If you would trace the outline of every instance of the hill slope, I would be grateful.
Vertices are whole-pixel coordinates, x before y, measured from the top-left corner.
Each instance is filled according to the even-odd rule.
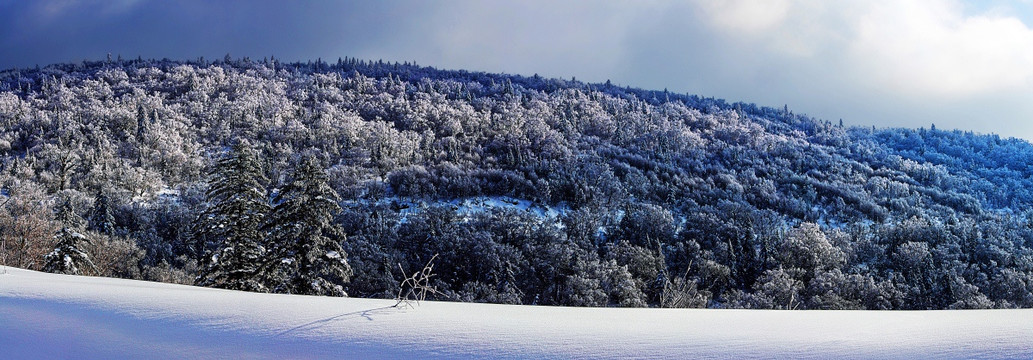
[[[12,268],[0,276],[0,345],[6,358],[152,358],[156,356],[182,358],[518,358],[833,358],[856,359],[899,358],[971,358],[1008,359],[1033,357],[1028,341],[1033,334],[1033,310],[938,311],[922,312],[708,310],[669,309],[603,309],[425,302],[411,308],[393,308],[393,301],[249,293],[127,280],[47,274]]]
[[[7,239],[7,262],[40,270],[43,256],[55,248],[51,234],[70,224],[52,219],[60,203],[88,221],[83,232],[95,239],[92,251],[103,275],[189,283],[221,244],[201,236],[196,225],[212,204],[207,174],[234,143],[245,142],[258,153],[269,194],[284,187],[302,156],[319,159],[344,209],[334,220],[348,236],[341,241],[355,275],[344,287],[351,296],[388,297],[398,289],[397,265],[416,270],[438,253],[437,286],[448,300],[547,305],[853,309],[1033,308],[1033,151],[1029,142],[958,131],[852,128],[778,109],[672,93],[556,79],[459,71],[355,60],[285,64],[272,60],[229,59],[213,62],[202,60],[185,62],[148,60],[89,62],[0,71],[0,198],[0,237]]]

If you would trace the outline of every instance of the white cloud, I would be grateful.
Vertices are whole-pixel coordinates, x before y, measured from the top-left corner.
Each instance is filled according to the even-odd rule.
[[[708,20],[724,30],[751,35],[759,34],[781,25],[789,14],[790,8],[793,4],[788,0],[729,0],[725,1],[715,0],[695,0],[694,2],[703,12]]]
[[[951,1],[889,1],[872,5],[856,22],[857,36],[848,50],[852,68],[857,71],[858,80],[873,86],[901,94],[923,97],[933,96],[954,98],[1006,91],[1029,91],[1033,75],[1033,31],[1017,18],[1004,15],[997,11],[989,14],[966,15],[959,3]]]
[[[698,20],[708,25],[711,29],[731,42],[750,42],[773,55],[800,57],[813,57],[825,52],[829,46],[835,46],[843,41],[847,35],[849,19],[858,6],[865,4],[845,1],[832,2],[816,0],[733,0],[727,1],[705,0],[692,0],[693,9],[689,11],[699,11]]]
[[[1006,91],[1029,91],[1033,83],[1033,29],[1022,22],[1010,6],[993,6],[967,13],[965,4],[952,0],[889,0],[832,2],[807,0],[733,0],[729,1],[695,0],[692,5],[703,15],[699,18],[725,41],[753,46],[756,56],[767,58],[803,58],[826,57],[817,63],[831,71],[846,72],[853,83],[847,85],[918,98],[955,98]]]
[[[687,48],[655,70],[628,70],[623,79],[646,79],[644,87],[665,86],[678,89],[678,84],[691,84],[681,90],[776,107],[784,103],[800,112],[831,119],[844,118],[851,124],[903,127],[929,126],[932,121],[944,128],[957,128],[1033,139],[1033,101],[1033,28],[1033,11],[1028,4],[1012,2],[992,4],[951,0],[847,0],[839,1],[793,0],[772,2],[744,0],[725,2],[696,0],[685,6],[671,8],[666,21],[650,26],[640,39],[675,28],[691,35],[675,46]],[[664,49],[652,43],[638,46],[654,52]],[[630,67],[643,60],[639,57],[628,62]]]

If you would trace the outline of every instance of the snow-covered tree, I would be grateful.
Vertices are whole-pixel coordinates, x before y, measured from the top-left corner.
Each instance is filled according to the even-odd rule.
[[[113,205],[109,196],[103,191],[102,191],[96,196],[90,216],[89,223],[89,229],[102,233],[109,236],[113,235],[114,231],[115,222]]]
[[[88,272],[96,274],[98,270],[84,249],[91,242],[85,234],[84,227],[85,223],[81,217],[75,213],[70,200],[66,198],[58,207],[55,219],[60,225],[60,230],[55,234],[56,244],[55,249],[45,256],[43,270],[47,272],[77,275],[84,274]]]
[[[256,279],[256,272],[266,255],[261,228],[269,208],[266,191],[262,183],[265,179],[256,156],[245,141],[238,141],[225,156],[217,161],[210,174],[207,195],[210,207],[201,216],[198,236],[206,236],[217,244],[216,249],[203,258],[203,269],[196,279],[198,285],[250,291],[265,291],[264,286]]]
[[[355,273],[346,289],[353,296],[395,295],[397,264],[417,269],[438,253],[436,287],[450,298],[559,305],[647,305],[736,307],[863,308],[1033,307],[1033,211],[1021,211],[1033,206],[1033,146],[1028,141],[957,131],[843,127],[778,108],[619,86],[515,75],[464,72],[350,59],[333,64],[198,60],[93,61],[0,71],[0,262],[40,271],[64,224],[53,221],[56,192],[73,195],[78,213],[88,216],[89,255],[103,275],[176,281],[204,272],[232,286],[307,293],[330,292],[346,278],[340,268],[321,285],[305,282],[320,266],[301,263],[344,252],[298,239],[319,236],[341,242],[334,229],[302,230],[316,224],[338,223],[350,237],[341,244]],[[218,167],[205,174],[206,154],[218,153],[235,138],[245,139],[262,157],[260,173],[281,184],[297,166],[300,151],[317,154],[347,210],[330,221],[310,196],[284,185],[281,214],[272,227],[255,215],[228,209],[249,202],[263,206],[262,179],[206,197]],[[477,197],[504,197],[531,202],[527,222],[510,213],[478,219],[477,209],[433,215],[437,211]],[[84,195],[104,191],[92,201]]]
[[[273,291],[296,294],[347,296],[342,285],[350,280],[352,270],[347,261],[347,255],[340,244],[345,240],[345,235],[339,225],[333,222],[333,215],[341,210],[337,202],[340,196],[328,185],[329,178],[315,157],[304,158],[294,171],[292,177],[277,194],[274,200],[275,205],[266,225],[268,231],[272,255],[267,270],[263,275],[267,284]]]
[[[41,270],[42,266],[41,262],[50,251],[54,249],[53,242],[53,236],[56,230],[52,221],[52,210],[45,199],[42,188],[30,182],[18,182],[7,189],[0,190],[1,193],[6,190],[7,195],[0,204],[0,251],[4,251],[0,258],[5,264],[32,270]]]

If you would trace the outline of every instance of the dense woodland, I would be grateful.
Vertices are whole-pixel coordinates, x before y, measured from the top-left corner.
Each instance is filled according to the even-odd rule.
[[[0,71],[0,259],[5,265],[56,272],[154,280],[268,292],[390,298],[395,296],[406,273],[420,270],[434,256],[433,299],[547,305],[811,309],[921,309],[1033,307],[1033,211],[1033,146],[1026,141],[960,131],[858,128],[795,114],[788,107],[770,108],[681,94],[541,77],[440,70],[408,64],[346,60],[285,64],[273,59],[227,58],[217,61],[111,60]]]

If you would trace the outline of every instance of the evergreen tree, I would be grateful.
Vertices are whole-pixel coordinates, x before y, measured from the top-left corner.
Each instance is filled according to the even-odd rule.
[[[88,229],[102,233],[109,236],[113,235],[115,222],[112,205],[109,196],[103,191],[98,193],[95,199],[91,213]]]
[[[256,156],[245,142],[240,141],[233,146],[228,154],[216,162],[209,175],[209,189],[205,194],[210,206],[200,217],[195,228],[195,236],[212,240],[216,245],[215,250],[210,252],[202,259],[203,269],[194,282],[198,285],[250,291],[264,291],[262,284],[256,280],[256,272],[264,259],[266,250],[262,244],[261,226],[269,209],[266,191],[262,183],[265,179]]]
[[[48,272],[78,275],[83,274],[85,269],[97,273],[97,269],[85,251],[85,246],[91,242],[83,233],[84,221],[74,210],[69,199],[65,199],[58,207],[55,220],[59,222],[60,227],[55,236],[57,243],[53,251],[45,256],[44,271]]]
[[[337,202],[340,196],[329,186],[328,175],[313,157],[306,157],[295,170],[291,179],[274,198],[275,206],[266,227],[270,238],[273,255],[264,276],[268,286],[277,292],[314,295],[347,296],[341,284],[349,281],[352,271],[341,243],[345,238],[343,230],[333,222],[333,215],[341,210]]]

